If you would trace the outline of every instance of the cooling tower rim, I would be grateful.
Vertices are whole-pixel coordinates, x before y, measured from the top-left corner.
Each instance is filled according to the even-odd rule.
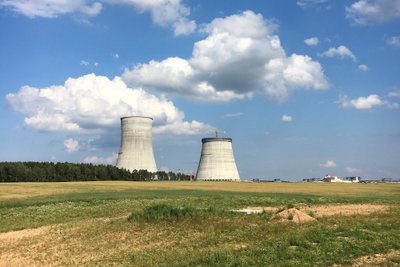
[[[149,119],[153,120],[153,119],[152,117],[144,116],[125,116],[120,118],[121,120],[121,121],[125,119],[134,118],[140,118]]]
[[[231,142],[232,144],[232,138],[222,137],[214,137],[212,138],[204,138],[202,139],[202,143],[213,142]]]

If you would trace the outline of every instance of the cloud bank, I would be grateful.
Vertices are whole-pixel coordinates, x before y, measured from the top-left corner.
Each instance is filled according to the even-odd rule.
[[[139,64],[130,69],[125,69],[122,78],[131,86],[139,86],[166,93],[182,95],[195,100],[209,102],[220,102],[251,97],[258,90],[264,91],[267,96],[279,100],[285,100],[292,90],[301,88],[317,90],[322,90],[328,88],[328,83],[324,75],[321,65],[306,55],[293,54],[288,57],[280,43],[280,39],[275,33],[276,25],[265,20],[261,14],[257,14],[251,11],[245,11],[243,13],[215,19],[201,29],[206,38],[195,43],[193,47],[191,58],[170,57],[161,61],[153,60],[147,63]]]
[[[118,76],[111,80],[106,77],[90,74],[75,78],[68,78],[63,85],[53,86],[42,88],[23,86],[18,92],[7,94],[6,99],[8,105],[14,110],[23,114],[25,124],[36,129],[46,131],[67,131],[83,133],[100,133],[108,129],[118,127],[120,117],[134,115],[154,117],[154,133],[186,134],[185,135],[204,133],[211,127],[198,121],[184,121],[184,113],[177,108],[171,101],[150,94],[140,88],[130,89]]]

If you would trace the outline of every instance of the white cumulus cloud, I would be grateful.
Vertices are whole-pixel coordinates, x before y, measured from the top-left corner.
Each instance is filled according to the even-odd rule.
[[[149,116],[154,118],[155,132],[168,132],[174,134],[198,134],[206,131],[211,127],[203,123],[196,121],[189,122],[184,120],[184,114],[169,100],[152,95],[140,88],[129,88],[118,76],[111,80],[104,76],[97,76],[93,73],[76,78],[68,78],[63,85],[58,85],[42,88],[37,88],[29,86],[23,86],[17,93],[11,93],[6,96],[6,101],[11,108],[25,115],[25,124],[33,128],[46,131],[74,131],[84,133],[102,132],[108,129],[118,127],[120,117],[132,115]]]
[[[71,138],[64,140],[64,150],[69,153],[75,152],[79,150],[80,147],[79,142],[78,140],[75,140]]]
[[[195,31],[197,27],[196,22],[193,20],[188,19],[190,12],[190,8],[183,4],[181,0],[115,0],[108,0],[107,3],[130,5],[136,8],[140,12],[150,12],[153,21],[156,25],[164,27],[168,26],[173,28],[175,35],[184,35],[189,34]]]
[[[336,57],[343,58],[348,57],[352,59],[354,62],[356,59],[356,58],[352,51],[350,49],[343,45],[340,46],[334,49],[334,47],[330,48],[326,51],[319,55],[322,55],[320,56],[332,57]]]
[[[265,20],[262,16],[251,11],[245,11],[243,13],[215,19],[200,30],[207,35],[205,39],[199,41],[194,44],[191,58],[170,57],[160,61],[153,60],[147,63],[139,64],[130,69],[126,69],[122,77],[131,86],[141,86],[169,93],[179,94],[199,101],[226,101],[251,97],[256,89],[263,89],[267,95],[280,100],[284,100],[293,89],[302,88],[320,90],[328,87],[321,65],[307,56],[294,54],[288,57],[281,46],[279,37],[275,34],[276,26]]]
[[[397,91],[392,91],[385,96],[381,96],[374,94],[372,94],[366,97],[360,97],[353,99],[349,99],[346,95],[342,96],[339,96],[339,101],[337,102],[341,107],[348,108],[352,108],[360,110],[369,110],[373,108],[381,106],[391,109],[400,109],[400,104],[394,101],[390,98],[399,97],[400,93]]]
[[[358,64],[358,69],[362,71],[367,71],[368,70],[368,66],[364,64],[360,64],[359,66]]]
[[[89,0],[0,0],[0,7],[7,8],[15,12],[26,16],[32,18],[40,17],[45,18],[55,18],[61,15],[68,14],[82,14],[88,16],[96,16],[101,12],[105,4],[116,4],[132,6],[140,13],[146,12],[150,13],[153,21],[156,25],[164,27],[171,27],[176,35],[184,35],[189,34],[195,31],[197,27],[196,22],[188,18],[190,14],[190,8],[180,2],[182,0],[100,0],[96,2]]]
[[[282,121],[285,122],[292,122],[293,119],[292,116],[287,115],[283,115],[281,118]]]
[[[388,44],[395,47],[400,47],[400,36],[392,36],[387,40],[387,44]]]
[[[347,108],[352,108],[362,110],[368,109],[372,109],[372,108],[384,105],[385,103],[379,96],[375,94],[372,94],[366,97],[359,97],[355,99],[348,99],[347,96],[341,96],[339,100],[339,103],[342,107]]]
[[[395,90],[388,93],[389,98],[390,97],[395,97],[400,98],[400,90]]]
[[[58,1],[50,0],[2,0],[0,3],[0,7],[8,8],[16,12],[31,18],[41,17],[46,18],[54,18],[64,14],[73,13],[78,13],[90,16],[94,16],[100,13],[103,7],[100,2],[96,2],[84,0],[56,0]]]
[[[362,173],[362,170],[358,168],[350,167],[346,167],[346,171],[349,173],[354,174],[358,174]]]
[[[378,22],[379,23],[390,21],[394,19],[400,18],[400,0],[361,0],[354,3],[350,6],[346,8],[346,17],[352,20],[358,24],[366,24]]]
[[[93,64],[85,60],[81,60],[80,63],[81,66],[90,67],[98,67],[100,64],[98,62],[94,62]]]
[[[238,112],[234,113],[228,113],[222,116],[225,118],[232,118],[242,116],[245,114],[242,112]]]
[[[302,8],[311,8],[319,6],[328,2],[330,1],[328,0],[297,0],[297,5]]]
[[[91,163],[97,165],[115,165],[118,157],[118,154],[116,153],[111,153],[113,154],[107,157],[93,156],[87,157],[84,159],[84,163]]]
[[[83,60],[80,61],[80,62],[81,67],[82,66],[87,66],[91,64],[87,61]]]
[[[336,163],[332,160],[328,160],[324,163],[322,163],[321,162],[320,167],[327,168],[331,168],[336,167]]]
[[[310,37],[312,38],[305,39],[304,42],[309,46],[315,46],[319,44],[319,39],[316,37]]]

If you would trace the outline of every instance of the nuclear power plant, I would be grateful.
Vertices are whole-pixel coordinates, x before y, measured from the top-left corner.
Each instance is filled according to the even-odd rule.
[[[137,170],[146,170],[150,172],[157,172],[156,164],[153,151],[152,140],[152,124],[153,120],[151,117],[133,116],[121,117],[121,144],[116,165],[119,168],[123,168],[130,171]],[[215,137],[202,139],[202,145],[201,154],[196,176],[197,181],[240,181],[239,175],[234,157],[231,138],[215,136]],[[218,136],[218,131],[215,132]]]
[[[224,181],[231,180],[240,181],[239,175],[234,157],[232,146],[232,139],[230,138],[212,137],[214,138],[202,138],[202,144],[201,155],[197,172],[196,177],[197,181]]]
[[[133,116],[121,117],[121,144],[116,165],[117,167],[126,169],[130,171],[137,170],[146,170],[150,172],[157,172],[156,164],[153,152],[152,139],[152,125],[153,119],[149,117]]]

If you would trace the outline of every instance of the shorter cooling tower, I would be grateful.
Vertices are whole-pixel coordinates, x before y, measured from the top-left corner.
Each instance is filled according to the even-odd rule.
[[[200,181],[211,181],[234,180],[240,180],[240,179],[233,153],[232,144],[232,138],[224,138],[216,137],[214,138],[202,138],[202,147],[200,160],[196,176],[196,179]]]
[[[121,144],[116,165],[119,168],[123,168],[131,171],[136,170],[146,170],[150,172],[156,172],[157,170],[153,152],[152,141],[152,123],[153,119],[149,117],[131,116],[129,117],[121,117]]]

